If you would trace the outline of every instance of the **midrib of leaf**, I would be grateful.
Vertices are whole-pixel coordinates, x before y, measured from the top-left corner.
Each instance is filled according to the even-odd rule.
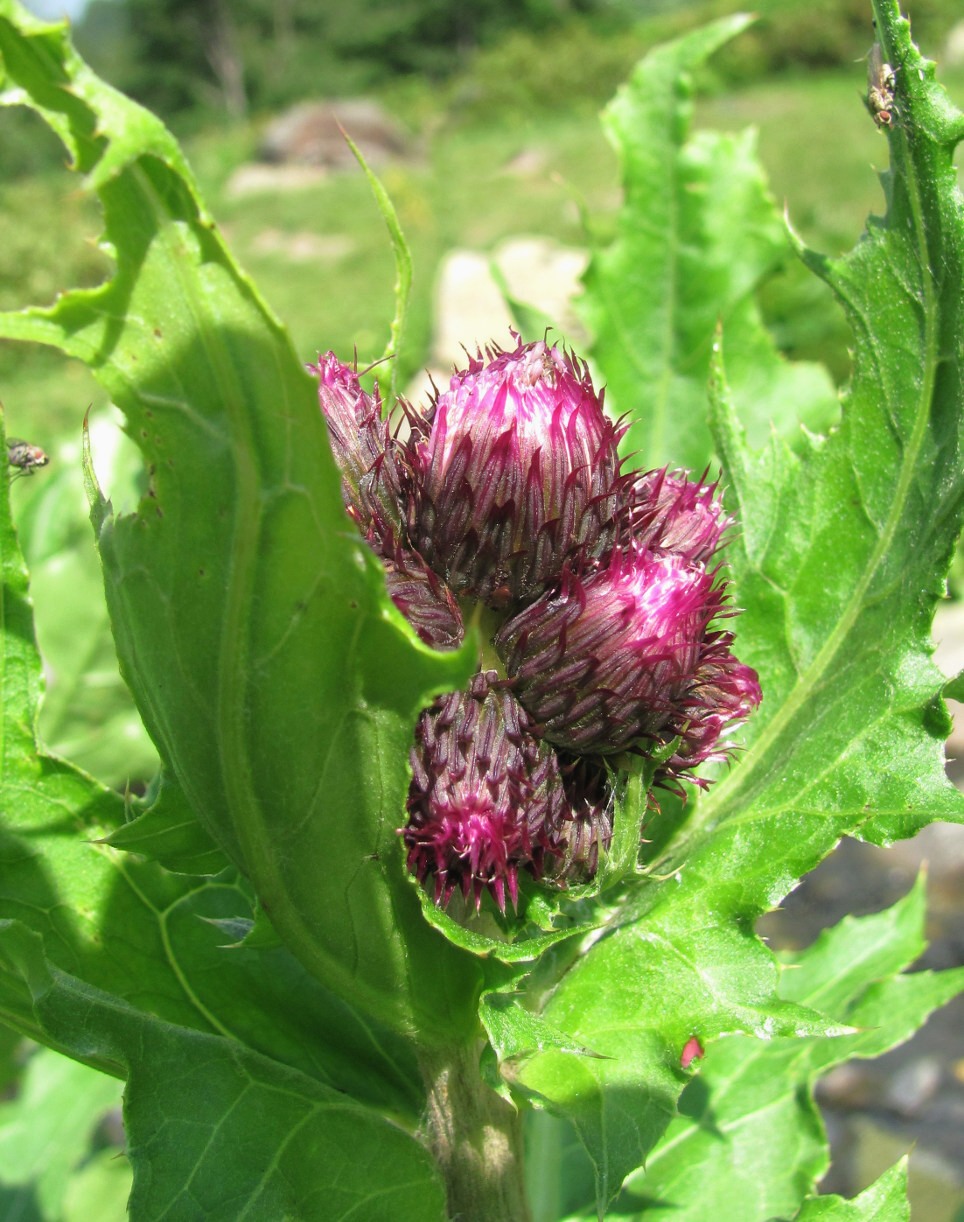
[[[902,519],[926,433],[935,384],[938,331],[938,299],[927,251],[919,182],[914,161],[908,154],[905,158],[905,178],[915,226],[919,263],[922,273],[923,309],[925,324],[924,369],[914,427],[909,444],[904,447],[896,496],[874,549],[836,626],[805,671],[800,674],[794,688],[750,748],[725,786],[721,786],[700,802],[692,817],[667,844],[666,855],[673,855],[687,843],[723,819],[766,764],[771,750],[802,711],[811,695],[819,686],[851,633],[865,604],[867,592],[892,544]],[[906,135],[901,131],[893,134],[904,143],[906,153]]]
[[[674,155],[670,156],[668,170],[672,189],[669,193],[670,222],[668,228],[673,240],[666,243],[670,256],[667,262],[668,287],[662,332],[659,390],[647,422],[651,437],[657,443],[650,445],[649,454],[662,454],[674,371],[674,324],[678,303],[680,227],[679,222],[679,166],[681,145],[676,148]],[[635,343],[629,329],[625,312],[617,292],[619,285],[603,275],[594,289],[607,300],[610,323],[616,322],[623,351],[638,374],[641,381],[645,373],[639,354],[639,345]],[[614,133],[614,140],[623,141],[622,135]],[[632,206],[628,200],[623,211],[628,211]],[[626,186],[627,176],[624,169],[623,181]]]
[[[168,241],[168,264],[173,264],[184,308],[189,311],[209,365],[217,371],[224,409],[230,421],[232,467],[237,483],[233,505],[233,528],[230,566],[223,607],[223,627],[219,655],[217,722],[220,742],[225,745],[220,762],[224,787],[231,808],[246,812],[234,825],[246,860],[275,863],[253,795],[255,791],[244,741],[245,719],[239,714],[245,704],[245,685],[250,671],[248,622],[252,609],[261,512],[260,485],[252,455],[256,452],[244,403],[246,398],[212,322],[212,314],[201,306],[208,293],[195,273],[192,261],[175,257],[176,238]],[[164,233],[169,224],[169,212],[139,162],[129,168],[144,203],[152,212],[155,232]],[[192,991],[171,953],[171,967],[193,1003],[219,1033],[234,1039]],[[166,931],[160,922],[165,947],[169,949]],[[284,378],[277,379],[286,395]],[[278,885],[280,876],[276,869],[274,881]]]
[[[225,412],[230,420],[232,467],[238,485],[233,504],[233,530],[230,566],[223,607],[224,628],[219,653],[217,721],[220,741],[227,746],[220,761],[224,787],[232,807],[249,812],[235,826],[244,848],[246,860],[258,860],[247,853],[261,850],[264,835],[252,835],[253,828],[261,832],[260,820],[255,817],[250,769],[243,741],[243,718],[238,715],[244,704],[244,684],[248,671],[248,635],[245,623],[251,611],[260,508],[257,477],[251,457],[254,451],[246,414],[242,406],[245,397],[226,356],[226,350],[213,331],[209,314],[200,304],[206,296],[189,260],[177,258],[173,248],[177,239],[168,239],[167,246],[168,260],[180,285],[182,308],[189,311],[208,363],[217,370]],[[152,214],[155,233],[170,232],[168,210],[139,162],[128,167],[144,206]],[[195,998],[206,1018],[224,1034],[228,1034]],[[190,990],[172,959],[172,966],[189,994]],[[270,853],[259,852],[261,862],[272,860]]]
[[[222,1024],[218,1018],[208,1009],[192,987],[190,981],[181,968],[179,960],[170,939],[167,926],[167,918],[169,909],[161,910],[138,885],[127,865],[124,854],[115,850],[108,850],[114,858],[113,863],[131,890],[154,917],[165,955],[173,973],[189,1002],[212,1028],[225,1038],[236,1040],[240,1038]],[[184,901],[185,896],[178,896],[178,904]]]

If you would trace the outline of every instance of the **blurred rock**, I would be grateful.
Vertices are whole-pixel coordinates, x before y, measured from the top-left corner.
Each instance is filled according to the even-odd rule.
[[[504,347],[514,345],[510,331],[513,317],[495,277],[500,275],[511,296],[536,310],[552,323],[552,339],[566,338],[578,348],[585,336],[571,302],[580,289],[580,280],[588,259],[587,252],[538,236],[521,235],[504,240],[490,254],[462,249],[453,250],[442,260],[436,284],[435,323],[430,369],[407,390],[407,397],[415,401],[431,389],[431,381],[443,389],[447,386],[454,366],[465,364],[467,350],[474,355],[476,349],[494,343]]]
[[[882,1104],[904,1119],[911,1119],[920,1115],[926,1105],[935,1098],[941,1085],[943,1074],[940,1060],[933,1056],[918,1058],[904,1065],[888,1080]]]
[[[345,141],[342,128],[357,145],[370,166],[380,166],[393,157],[405,155],[410,144],[404,132],[375,100],[361,98],[300,103],[273,120],[266,130],[258,151],[259,160],[273,164],[298,165],[331,168],[348,168],[356,165],[355,157]]]
[[[288,192],[312,188],[328,176],[329,171],[320,167],[293,165],[270,165],[259,163],[245,163],[236,168],[228,180],[225,190],[228,198],[240,198],[256,194]]]

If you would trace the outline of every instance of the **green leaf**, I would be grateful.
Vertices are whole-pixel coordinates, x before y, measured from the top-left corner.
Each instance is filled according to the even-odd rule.
[[[808,1199],[795,1216],[795,1222],[910,1222],[911,1215],[907,1194],[907,1159],[902,1159],[897,1165],[887,1171],[872,1185],[852,1200],[846,1200],[838,1196],[822,1196]]]
[[[407,879],[397,836],[408,782],[406,757],[417,712],[440,691],[461,686],[474,664],[473,649],[441,656],[424,647],[386,596],[383,573],[346,518],[315,389],[280,326],[232,260],[198,196],[180,150],[160,122],[98,81],[71,49],[64,28],[37,24],[9,0],[0,0],[0,44],[8,99],[31,105],[54,127],[101,200],[116,273],[100,288],[64,293],[53,307],[0,316],[0,335],[54,345],[87,363],[121,409],[147,463],[149,488],[134,514],[117,515],[95,491],[93,511],[120,664],[150,733],[204,828],[246,874],[287,945],[325,986],[403,1033],[425,1039],[461,1039],[476,1031],[480,969],[427,924]]]
[[[964,465],[961,454],[964,210],[952,159],[956,140],[947,120],[948,103],[934,80],[934,66],[920,57],[894,4],[877,5],[878,34],[890,63],[900,63],[901,122],[890,130],[892,168],[886,178],[887,217],[872,219],[859,245],[843,259],[829,260],[804,252],[808,264],[826,278],[844,306],[854,333],[854,372],[840,428],[796,457],[776,441],[758,456],[747,453],[725,392],[718,386],[714,421],[743,526],[731,552],[738,604],[746,609],[739,623],[740,653],[760,669],[765,701],[747,729],[752,742],[739,767],[700,807],[701,827],[737,816],[747,825],[784,813],[813,827],[838,818],[837,832],[854,830],[877,843],[912,834],[933,818],[964,818],[964,801],[944,775],[943,746],[950,724],[939,695],[945,681],[931,660],[930,627],[964,508]]]
[[[200,824],[176,782],[171,778],[161,774],[156,794],[143,811],[109,834],[104,842],[114,848],[138,854],[174,872],[195,875],[212,875],[220,873],[231,865],[226,856]]]
[[[113,1064],[128,1079],[123,1103],[134,1180],[129,1210],[133,1218],[177,1217],[185,1222],[232,1222],[239,1217],[348,1219],[424,1222],[444,1218],[444,1191],[429,1154],[414,1136],[314,1079],[254,1052],[232,1039],[182,1028],[139,1011],[47,964],[39,937],[17,923],[5,923],[0,970],[21,982],[44,1029],[71,1053]],[[336,1168],[338,1173],[319,1176],[319,1168]]]
[[[768,953],[750,933],[731,930],[720,915],[710,922],[705,911],[697,914],[704,924],[687,925],[691,914],[665,900],[662,908],[604,934],[566,973],[542,1011],[542,1017],[554,1028],[593,1049],[596,1060],[549,1051],[536,1054],[517,1071],[517,1083],[528,1094],[572,1121],[595,1166],[599,1210],[617,1193],[625,1175],[639,1165],[658,1140],[675,1113],[676,1100],[688,1077],[680,1065],[687,1040],[698,1031],[704,1037],[741,1029],[761,1036],[810,1034],[822,1037],[848,1028],[775,996],[776,970]]]
[[[850,918],[825,933],[806,951],[785,958],[780,995],[820,1009],[857,1031],[834,1039],[775,1039],[768,1041],[736,1036],[716,1042],[704,1042],[705,1054],[679,1103],[679,1114],[649,1157],[645,1171],[630,1178],[622,1194],[620,1216],[665,1222],[684,1215],[688,1222],[716,1222],[735,1198],[742,1201],[741,1222],[761,1222],[792,1216],[829,1167],[826,1136],[811,1090],[816,1079],[831,1067],[854,1057],[876,1057],[908,1038],[934,1010],[964,989],[964,968],[938,973],[899,974],[924,950],[925,891],[923,877],[907,897],[886,912],[859,919]]]
[[[392,200],[380,181],[367,164],[362,153],[351,138],[343,132],[346,142],[362,168],[386,225],[393,250],[396,270],[395,295],[395,314],[391,324],[390,337],[382,358],[391,360],[390,393],[393,402],[398,392],[397,378],[398,366],[397,359],[403,343],[407,314],[411,296],[412,278],[412,261],[411,254]]]
[[[504,993],[488,992],[484,995],[480,1013],[489,1041],[502,1063],[531,1055],[533,1051],[547,1048],[587,1056],[594,1056],[592,1049],[574,1042],[565,1034],[555,1030],[541,1018],[522,1007],[518,998]]]
[[[44,473],[42,488],[18,517],[18,534],[30,572],[37,636],[44,662],[47,686],[40,714],[39,733],[47,746],[113,787],[123,788],[130,782],[148,781],[157,769],[157,756],[118,670],[104,597],[103,575],[90,527],[89,514],[79,476],[80,428],[75,447],[58,446],[56,469]],[[115,419],[104,417],[92,421],[102,471],[113,491],[127,499],[136,498],[135,483],[143,468],[135,448],[118,432]]]
[[[18,1200],[39,1210],[42,1216],[57,1219],[72,1171],[88,1151],[94,1128],[108,1109],[120,1106],[121,1088],[116,1080],[49,1050],[41,1048],[28,1059],[17,1099],[0,1104],[0,1205],[5,1218],[19,1217]]]
[[[706,1042],[737,1031],[762,1036],[815,1036],[846,1027],[777,992],[778,967],[753,933],[753,924],[849,832],[877,842],[913,834],[935,818],[964,820],[964,800],[944,777],[943,742],[950,726],[939,697],[944,680],[931,661],[930,624],[964,509],[964,463],[961,452],[964,220],[953,165],[954,142],[964,131],[909,38],[896,5],[877,4],[878,29],[889,62],[901,65],[900,121],[890,133],[893,156],[886,220],[873,222],[856,250],[839,262],[813,261],[840,294],[855,330],[855,370],[841,425],[825,439],[809,438],[799,456],[776,438],[761,455],[751,454],[718,377],[714,425],[741,525],[730,549],[735,575],[734,603],[746,609],[736,624],[738,655],[758,669],[765,698],[743,734],[747,744],[712,788],[669,817],[666,834],[653,819],[658,850],[649,874],[580,961],[567,966],[538,1012],[549,1024],[611,1059],[587,1061],[549,1051],[535,1056],[520,1070],[521,1085],[575,1125],[595,1165],[600,1212],[630,1169],[640,1166],[674,1114],[676,1098],[688,1077],[679,1060],[691,1035]],[[665,116],[635,130],[634,147],[644,152],[674,128]],[[726,33],[720,25],[694,38],[698,47]],[[659,303],[665,286],[658,279],[645,290]],[[658,61],[674,63],[679,43]]]
[[[942,695],[946,698],[960,701],[964,700],[964,672],[962,672],[947,681],[942,690]]]
[[[721,319],[732,355],[730,372],[740,413],[755,443],[764,441],[772,427],[788,437],[798,433],[801,422],[817,428],[833,419],[837,396],[823,368],[782,363],[761,321],[754,293],[790,254],[786,234],[756,157],[754,133],[690,135],[692,74],[721,46],[747,27],[751,18],[736,13],[647,54],[604,112],[604,128],[620,159],[625,197],[612,243],[594,253],[585,276],[581,312],[593,337],[591,355],[606,385],[607,405],[614,414],[632,417],[623,450],[643,470],[667,464],[700,472],[713,461],[714,449],[707,422],[705,390],[716,328]]]
[[[331,1086],[401,1115],[418,1116],[422,1103],[412,1049],[327,991],[284,948],[223,950],[224,937],[214,922],[252,916],[251,892],[232,868],[205,879],[178,877],[103,842],[124,825],[124,799],[63,762],[38,755],[34,736],[42,673],[34,640],[25,569],[10,519],[6,467],[0,493],[0,567],[2,574],[0,657],[0,804],[5,820],[0,835],[0,918],[25,921],[42,939],[50,963],[160,1020],[238,1040]],[[0,981],[0,1015],[20,1030],[48,1044],[52,1037],[38,1022],[32,1003],[15,980]]]

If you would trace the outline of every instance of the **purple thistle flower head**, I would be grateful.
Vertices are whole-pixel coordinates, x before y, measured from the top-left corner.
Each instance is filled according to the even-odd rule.
[[[342,475],[342,495],[347,511],[376,551],[392,546],[401,533],[400,482],[393,439],[387,422],[382,417],[380,396],[376,385],[373,395],[368,395],[361,387],[356,369],[342,362],[330,351],[307,369],[319,379],[319,402],[327,424],[333,453]]]
[[[555,752],[531,733],[529,717],[494,672],[483,672],[474,677],[468,691],[445,695],[421,716],[411,757],[413,776],[408,799],[409,823],[402,831],[408,849],[408,867],[421,882],[433,881],[435,902],[445,905],[456,890],[479,906],[486,891],[501,909],[518,903],[519,871],[556,880],[592,877],[601,851],[607,850],[612,831],[608,797],[596,774],[589,776],[574,766],[564,767]]]
[[[618,494],[628,479],[621,477],[617,445],[621,433],[603,412],[602,396],[595,393],[587,369],[566,352],[541,341],[506,352],[495,349],[470,360],[468,369],[457,373],[423,419],[413,415],[413,435],[407,451],[413,483],[408,530],[414,547],[458,595],[466,595],[500,609],[537,596],[558,578],[566,561],[578,556],[586,560],[603,554],[615,539]]]
[[[632,750],[645,752],[680,735],[692,734],[692,749],[685,764],[681,755],[676,766],[690,768],[711,756],[723,731],[760,700],[755,674],[729,653],[730,635],[711,629],[711,622],[731,612],[724,605],[725,587],[703,568],[672,552],[660,555],[645,548],[615,549],[608,566],[583,580],[568,572],[558,592],[547,594],[502,626],[495,641],[517,696],[546,740],[578,755],[611,754]]]
[[[627,500],[627,523],[633,546],[657,552],[672,552],[694,563],[707,563],[722,543],[725,532],[732,524],[733,519],[726,515],[722,502],[718,495],[719,483],[708,484],[690,480],[684,472],[671,472],[666,468],[640,475]]]
[[[591,880],[612,840],[613,759],[628,751],[647,755],[662,747],[657,783],[708,783],[692,773],[700,764],[727,758],[729,730],[747,717],[762,698],[756,673],[733,656],[733,638],[718,623],[734,613],[712,561],[730,525],[715,483],[695,482],[679,471],[622,472],[617,447],[623,431],[607,418],[584,365],[559,347],[520,341],[510,353],[493,348],[471,360],[423,416],[406,406],[411,435],[402,440],[382,416],[379,396],[363,391],[356,370],[328,353],[311,370],[316,376],[347,510],[383,564],[389,595],[423,640],[438,649],[456,648],[465,638],[462,598],[488,604],[501,624],[493,640],[506,676],[483,670],[464,691],[443,696],[420,716],[416,732],[404,838],[409,868],[443,906],[457,892],[478,908],[487,893],[500,910],[518,905],[521,874],[558,886]]]
[[[445,904],[456,889],[479,905],[486,890],[504,912],[506,901],[517,904],[519,869],[527,869],[536,877],[542,876],[547,853],[552,854],[561,823],[570,816],[556,753],[530,735],[527,716],[492,671],[475,676],[468,691],[448,694],[421,715],[411,758],[413,777],[408,798],[409,822],[403,832],[408,851],[408,867],[422,883],[433,877],[436,903]]]

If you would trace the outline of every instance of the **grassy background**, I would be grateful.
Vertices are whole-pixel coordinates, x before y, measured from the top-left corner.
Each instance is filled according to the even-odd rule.
[[[498,114],[432,110],[430,98],[399,98],[394,110],[422,130],[417,156],[388,167],[382,173],[413,251],[416,279],[401,381],[425,364],[431,335],[433,283],[440,259],[456,246],[486,252],[509,235],[535,232],[575,246],[586,243],[584,212],[595,231],[605,234],[618,202],[617,168],[594,109],[584,104],[525,116],[509,105]],[[213,127],[191,139],[188,151],[204,191],[234,250],[291,331],[296,347],[306,360],[329,346],[348,359],[355,348],[363,362],[380,354],[392,313],[393,262],[382,221],[361,172],[339,172],[307,189],[232,197],[226,188],[233,170],[252,155],[259,134],[253,126],[227,131]],[[887,146],[860,104],[865,68],[858,62],[853,69],[786,77],[713,93],[697,103],[696,123],[726,129],[755,126],[775,198],[786,206],[793,225],[812,246],[834,255],[858,239],[867,214],[883,208],[875,168],[886,165]],[[98,209],[67,172],[46,171],[5,182],[0,189],[0,307],[50,301],[61,287],[96,283],[110,267],[96,247]],[[82,367],[40,350],[6,344],[0,345],[0,389],[10,434],[27,436],[48,449],[64,434],[76,437],[86,406],[103,404],[103,394]],[[780,345],[790,355],[824,359],[840,382],[847,374],[847,336],[839,313],[821,286],[791,260],[764,292],[765,311]],[[18,139],[41,142],[47,138],[37,125],[18,123]],[[963,70],[947,80],[953,96],[964,95]]]

